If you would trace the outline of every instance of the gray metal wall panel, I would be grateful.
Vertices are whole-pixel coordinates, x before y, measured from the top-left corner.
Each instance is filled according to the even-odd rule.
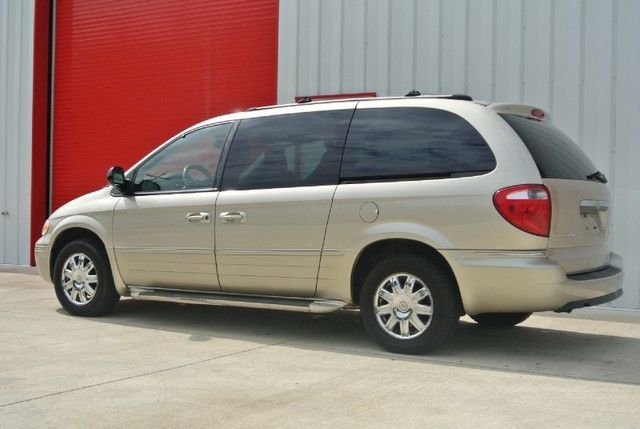
[[[475,98],[530,103],[549,110],[555,123],[577,141],[610,179],[615,204],[613,246],[626,260],[625,295],[613,305],[640,309],[640,229],[636,224],[640,210],[640,146],[637,142],[640,131],[640,55],[640,2],[635,0],[314,0],[280,0],[278,102],[291,102],[294,96],[341,92],[375,91],[380,95],[402,95],[414,87],[425,93],[468,93]]]
[[[496,17],[496,63],[495,72],[496,88],[494,96],[496,100],[508,100],[516,102],[520,102],[522,98],[522,72],[523,26],[522,21],[523,9],[521,1],[507,0],[499,0],[495,11]]]
[[[581,125],[580,118],[580,96],[582,92],[581,75],[583,68],[581,64],[582,41],[581,12],[581,0],[565,0],[556,2],[554,12],[553,66],[552,71],[553,76],[550,109],[553,114],[553,121],[562,126],[563,130],[575,139],[579,138]]]
[[[6,199],[5,195],[7,186],[6,177],[7,141],[8,137],[7,128],[8,121],[6,95],[8,89],[7,85],[8,73],[8,16],[8,3],[2,2],[0,5],[0,159],[2,160],[0,164],[1,171],[0,172],[0,211],[5,209]],[[0,217],[0,263],[4,263],[6,259],[6,250],[7,244],[5,244],[6,239],[7,220]]]
[[[495,45],[494,36],[496,36],[494,22],[494,2],[484,2],[472,1],[469,8],[468,49],[468,93],[473,94],[476,98],[484,100],[490,100],[494,98],[495,86]]]
[[[366,50],[364,49],[366,29],[364,0],[353,0],[343,3],[342,18],[342,25],[340,31],[342,35],[342,74],[339,88],[341,92],[345,87],[352,88],[356,91],[362,91],[364,87],[365,76]]]
[[[597,166],[604,170],[609,170],[609,157],[611,132],[612,68],[612,34],[613,28],[612,10],[613,2],[586,2],[585,6],[584,59],[584,79],[582,85],[583,97],[581,145],[589,154]],[[610,171],[606,173],[610,175]]]
[[[297,70],[298,52],[298,35],[299,31],[298,27],[299,21],[297,12],[298,10],[298,0],[280,0],[279,7],[279,21],[278,25],[279,29],[278,40],[278,77],[277,94],[278,100],[293,100],[296,94],[297,90],[298,68]]]
[[[30,223],[31,145],[33,62],[34,1],[9,0],[0,3],[0,211],[7,210],[9,216],[0,216],[0,263],[25,265],[29,264]]]
[[[442,52],[440,60],[441,76],[441,83],[439,91],[464,93],[468,90],[467,65],[468,58],[467,51],[468,16],[467,11],[468,2],[465,0],[451,0],[441,3],[441,35],[440,39]]]
[[[615,16],[615,33],[616,48],[614,53],[613,110],[614,139],[610,146],[614,160],[612,177],[615,200],[614,215],[614,234],[613,247],[625,257],[625,295],[615,305],[640,308],[640,228],[637,223],[640,216],[640,132],[640,58],[639,54],[640,34],[640,2],[636,0],[622,0],[617,3],[617,12]]]
[[[370,0],[367,4],[367,17],[366,21],[367,35],[367,40],[364,48],[366,56],[366,70],[365,89],[374,88],[382,94],[389,92],[389,69],[390,63],[389,59],[390,35],[389,30],[390,18],[390,0]],[[343,92],[351,91],[351,88],[343,88]]]
[[[319,52],[319,0],[307,0],[302,8],[298,10],[299,21],[298,24],[300,30],[298,38],[298,55],[297,59],[298,65],[297,69],[300,77],[305,77],[298,80],[298,91],[307,94],[318,93],[319,71],[319,63],[320,57]]]
[[[416,81],[414,88],[439,88],[441,76],[440,67],[441,44],[440,43],[440,4],[439,0],[425,0],[416,2],[416,19],[415,23],[416,47],[415,65]]]
[[[398,24],[389,26],[390,39],[389,43],[390,47],[389,52],[389,89],[391,93],[401,94],[412,88],[414,84],[414,63],[413,58],[415,58],[414,15],[414,2],[406,1],[391,1],[390,8],[391,23]]]
[[[525,2],[524,6],[523,51],[523,101],[539,106],[550,107],[550,95],[552,51],[551,39],[553,35],[552,26],[554,16],[551,12],[551,0],[539,0],[535,2]]]
[[[342,4],[341,0],[324,0],[320,2],[320,22],[327,23],[320,34],[320,58],[321,58],[319,74],[319,93],[330,94],[340,92],[342,53],[342,30],[341,26],[342,18]]]

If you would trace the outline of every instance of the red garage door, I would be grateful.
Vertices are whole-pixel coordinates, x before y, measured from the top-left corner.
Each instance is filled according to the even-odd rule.
[[[117,164],[127,167],[181,129],[209,117],[256,105],[275,103],[276,97],[278,0],[169,0],[148,2],[135,0],[57,0],[56,4],[52,168],[52,210],[82,194],[105,185],[105,174],[108,167]]]

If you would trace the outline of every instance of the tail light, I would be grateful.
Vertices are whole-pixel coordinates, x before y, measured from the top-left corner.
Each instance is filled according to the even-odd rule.
[[[494,204],[499,213],[510,223],[516,227],[524,231],[535,235],[549,237],[551,218],[551,203],[549,191],[544,185],[530,184],[532,185],[519,185],[502,189],[495,193],[493,199]]]

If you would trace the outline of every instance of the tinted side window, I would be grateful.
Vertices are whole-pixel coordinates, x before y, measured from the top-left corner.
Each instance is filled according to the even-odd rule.
[[[521,138],[531,154],[543,178],[551,178],[581,180],[587,180],[587,176],[596,171],[595,166],[582,150],[568,136],[548,122],[533,120],[516,115],[504,114],[501,115]]]
[[[134,181],[134,191],[139,193],[205,189],[211,189],[214,185],[214,179],[223,146],[232,124],[226,123],[196,130],[178,138],[149,159],[137,169]]]
[[[480,174],[493,170],[496,164],[493,154],[481,135],[464,119],[448,111],[428,108],[374,108],[376,109],[357,109],[350,129],[345,149],[341,177],[346,180],[353,179],[390,179],[438,177],[453,177]]]
[[[222,183],[223,189],[256,189],[337,184],[340,159],[347,129],[353,110],[344,110],[300,113],[247,119],[241,122],[233,140],[225,166]]]

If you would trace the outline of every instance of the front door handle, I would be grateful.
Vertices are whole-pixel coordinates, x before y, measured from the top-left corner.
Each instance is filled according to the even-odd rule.
[[[185,218],[188,223],[210,223],[210,213],[206,212],[191,212],[193,213],[188,213]]]
[[[221,212],[219,216],[223,224],[224,223],[242,223],[246,222],[247,217],[245,212],[238,211],[235,211],[231,212]]]

